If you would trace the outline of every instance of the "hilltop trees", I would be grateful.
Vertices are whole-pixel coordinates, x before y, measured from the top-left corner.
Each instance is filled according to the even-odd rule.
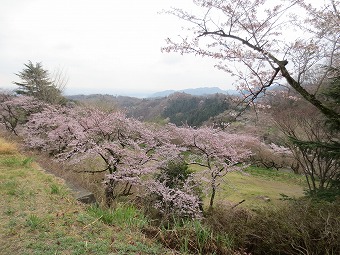
[[[48,103],[55,104],[63,103],[65,100],[62,95],[62,91],[65,85],[65,80],[61,72],[57,72],[54,79],[53,79],[48,71],[44,69],[41,63],[34,64],[29,60],[28,64],[24,64],[25,68],[20,73],[16,74],[21,80],[21,82],[14,82],[15,85],[19,86],[15,93],[22,95],[31,96]]]

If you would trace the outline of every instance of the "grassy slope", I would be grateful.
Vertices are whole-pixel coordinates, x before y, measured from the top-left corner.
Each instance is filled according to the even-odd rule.
[[[271,205],[276,205],[281,203],[283,198],[282,194],[283,194],[289,197],[300,197],[304,195],[304,188],[306,188],[305,180],[303,176],[299,176],[292,173],[288,173],[275,170],[254,167],[250,167],[242,173],[240,172],[231,172],[226,175],[218,189],[215,201],[215,205],[222,203],[230,202],[234,204],[244,200],[246,201],[241,205],[250,209],[257,209],[255,208]],[[200,171],[202,168],[195,166],[191,168],[195,171]],[[207,206],[209,202],[209,197],[206,197],[204,202]],[[265,199],[269,197],[269,201]]]
[[[291,173],[280,172],[275,170],[271,170],[258,168],[247,169],[246,174],[242,173],[229,173],[225,178],[225,183],[217,199],[226,199],[234,202],[238,202],[244,199],[246,201],[242,204],[250,208],[255,208],[263,206],[266,204],[276,204],[280,203],[283,194],[289,197],[299,197],[303,196],[304,186],[304,178]],[[266,200],[265,198],[269,198],[271,200]]]
[[[165,254],[161,247],[145,237],[138,228],[128,227],[122,223],[111,226],[105,225],[99,218],[92,216],[86,208],[75,201],[61,181],[39,169],[30,159],[18,154],[14,146],[0,138],[0,254],[129,254]]]
[[[164,254],[171,251],[166,251],[142,234],[139,227],[130,224],[114,220],[110,227],[101,221],[105,218],[91,210],[87,210],[84,206],[77,203],[60,180],[44,172],[28,158],[18,154],[14,145],[0,139],[0,254]],[[264,206],[280,203],[281,193],[294,197],[302,196],[304,180],[301,176],[264,169],[253,168],[247,170],[246,174],[238,173],[230,173],[225,177],[225,181],[218,192],[217,200],[229,201],[236,203],[244,199],[247,200],[241,205],[253,209]],[[269,197],[271,201],[265,201],[262,197]]]

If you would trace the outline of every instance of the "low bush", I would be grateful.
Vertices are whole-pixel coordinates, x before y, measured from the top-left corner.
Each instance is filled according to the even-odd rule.
[[[340,254],[340,204],[338,200],[332,203],[304,198],[305,199],[286,201],[284,206],[262,209],[255,212],[250,212],[245,209],[239,208],[215,208],[206,218],[205,222],[212,230],[215,234],[219,234],[223,233],[229,237],[231,244],[231,248],[235,250],[241,248],[252,254],[323,254]]]
[[[207,213],[204,222],[213,230],[215,234],[221,235],[223,234],[228,236],[230,241],[230,247],[234,249],[240,248],[245,246],[246,236],[249,231],[248,226],[249,222],[255,214],[248,210],[241,207],[236,207],[234,208],[230,206],[218,205]]]
[[[162,244],[168,248],[176,250],[181,252],[181,254],[219,254],[223,255],[226,254],[239,254],[232,251],[231,247],[232,245],[231,240],[227,234],[216,233],[208,226],[201,221],[197,220],[182,220],[180,221],[175,221],[170,225],[157,228],[148,226],[144,228],[144,233],[153,238],[157,238]]]
[[[339,213],[340,209],[340,204],[335,202],[334,203],[324,202],[316,202],[308,199],[291,201],[284,207],[270,210],[263,210],[256,215],[248,225],[250,230],[246,238],[246,245],[254,254],[340,254],[340,217]]]

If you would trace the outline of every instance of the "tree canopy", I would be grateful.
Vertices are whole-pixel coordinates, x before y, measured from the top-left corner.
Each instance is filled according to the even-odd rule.
[[[212,0],[195,0],[194,2],[201,11],[199,15],[179,9],[174,8],[167,12],[187,22],[188,26],[183,30],[185,34],[177,39],[167,38],[167,46],[162,49],[167,52],[178,52],[182,54],[193,54],[217,59],[217,68],[225,71],[237,78],[238,89],[246,93],[245,98],[249,105],[272,85],[283,85],[291,88],[316,107],[326,116],[334,122],[340,122],[340,113],[325,103],[320,97],[320,89],[328,79],[333,67],[338,66],[339,62],[340,18],[338,9],[339,1],[335,0],[327,0],[323,6],[313,6],[302,0],[277,1],[257,0],[222,1]]]

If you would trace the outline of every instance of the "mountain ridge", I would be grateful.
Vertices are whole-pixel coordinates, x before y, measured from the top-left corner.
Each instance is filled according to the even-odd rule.
[[[223,90],[218,87],[200,87],[198,88],[192,88],[180,90],[166,90],[154,93],[149,96],[149,98],[166,97],[172,94],[177,92],[182,93],[184,93],[197,96],[208,95],[220,93],[218,94],[224,94],[231,95],[238,94],[238,91],[236,90]]]

